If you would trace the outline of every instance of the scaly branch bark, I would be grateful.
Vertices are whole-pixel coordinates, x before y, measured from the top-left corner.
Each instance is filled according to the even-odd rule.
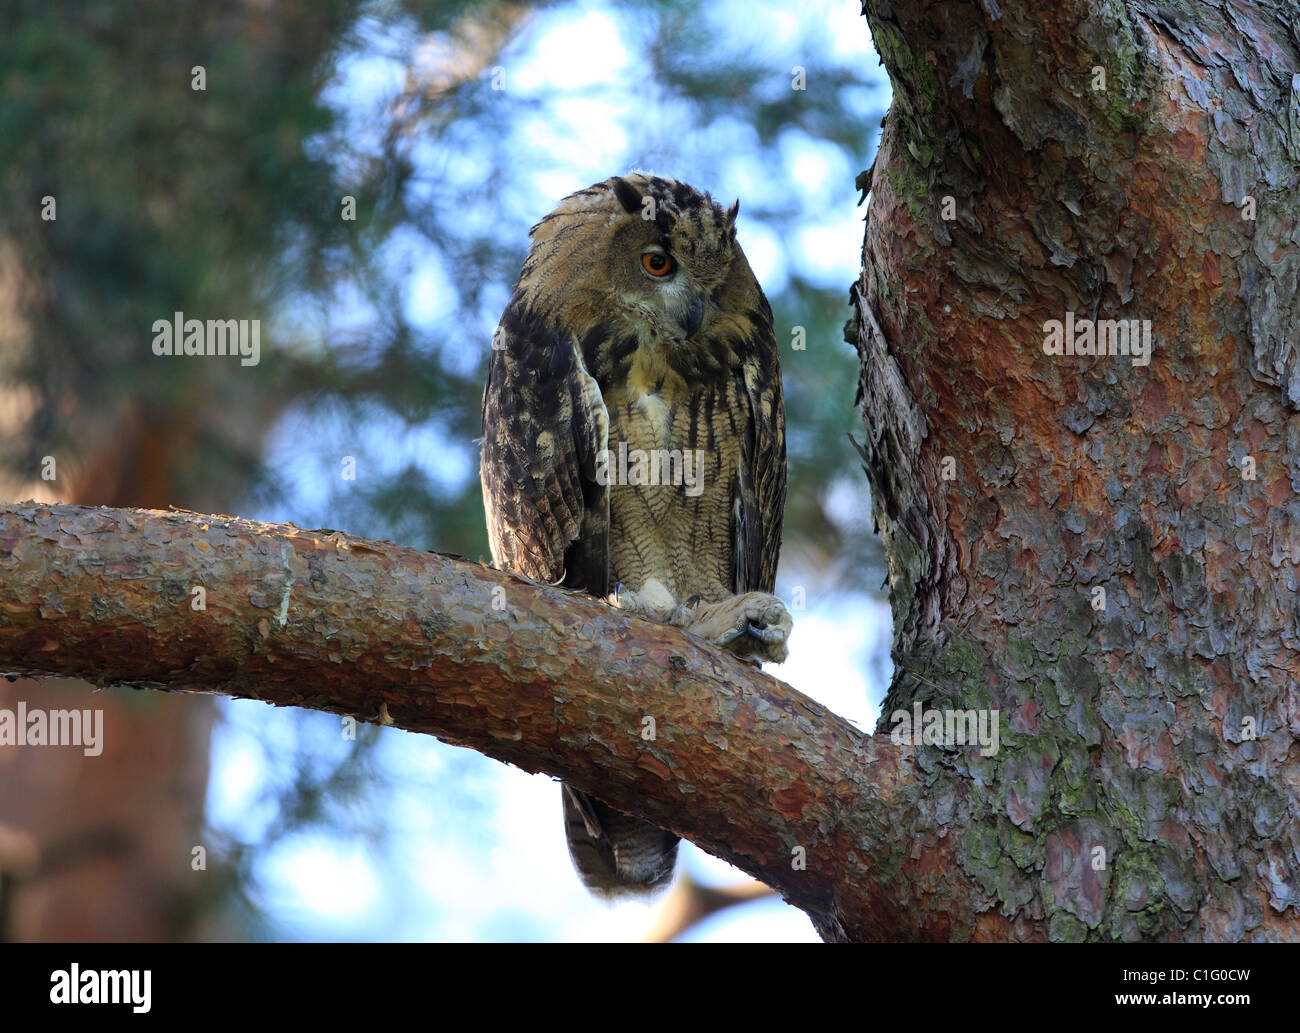
[[[0,673],[79,676],[96,683],[222,694],[339,713],[426,733],[531,771],[545,771],[670,828],[767,883],[810,914],[822,935],[838,938],[948,937],[952,919],[906,903],[912,889],[924,897],[927,881],[954,877],[942,829],[904,839],[920,772],[885,738],[867,736],[784,684],[675,629],[626,616],[603,602],[445,556],[332,533],[193,513],[0,503]]]

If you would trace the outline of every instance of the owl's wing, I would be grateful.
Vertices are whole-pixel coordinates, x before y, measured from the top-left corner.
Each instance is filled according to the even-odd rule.
[[[494,565],[538,580],[583,589],[602,597],[608,594],[608,490],[596,480],[597,457],[608,445],[608,416],[598,384],[585,369],[577,341],[527,310],[518,294],[507,307],[494,337],[483,401],[481,480]]]
[[[762,304],[764,318],[754,318],[752,324],[756,339],[741,366],[743,399],[747,402],[748,421],[741,449],[734,504],[735,558],[735,592],[773,592],[780,549],[787,480],[784,407],[781,375],[769,308],[764,297]]]

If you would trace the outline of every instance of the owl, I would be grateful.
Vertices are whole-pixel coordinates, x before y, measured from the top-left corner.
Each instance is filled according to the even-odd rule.
[[[672,179],[636,174],[608,179],[567,197],[532,229],[530,250],[492,342],[483,406],[481,478],[492,556],[497,568],[587,592],[644,618],[671,624],[754,662],[785,660],[792,619],[773,592],[786,490],[783,392],[770,306],[736,240],[737,203],[724,210],[707,194]],[[563,812],[571,858],[588,889],[603,897],[652,892],[672,879],[678,839],[673,833],[610,807],[596,796],[562,784]]]

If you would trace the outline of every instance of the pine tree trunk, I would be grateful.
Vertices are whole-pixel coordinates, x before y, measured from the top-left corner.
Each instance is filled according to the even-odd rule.
[[[1300,11],[1293,2],[1219,5],[969,3],[926,5],[867,0],[867,19],[896,91],[872,174],[862,277],[855,291],[866,463],[890,565],[897,672],[882,712],[882,732],[899,709],[972,709],[999,713],[1000,749],[989,757],[951,744],[914,747],[930,788],[916,798],[917,823],[983,892],[937,881],[914,907],[917,928],[951,918],[951,937],[1235,940],[1300,938],[1300,628],[1296,594],[1300,541],[1300,74]],[[1086,321],[1136,320],[1138,354],[1090,353]],[[1151,353],[1144,364],[1140,333],[1149,327]]]

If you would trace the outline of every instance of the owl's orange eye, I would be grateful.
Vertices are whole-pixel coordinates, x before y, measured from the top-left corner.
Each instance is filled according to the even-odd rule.
[[[675,262],[667,256],[658,252],[649,251],[642,254],[641,263],[644,270],[653,277],[664,278],[670,275],[675,269]]]

